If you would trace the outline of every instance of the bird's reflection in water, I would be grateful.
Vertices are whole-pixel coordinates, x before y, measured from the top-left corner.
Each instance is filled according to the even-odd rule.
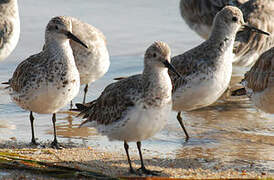
[[[92,128],[88,128],[84,127],[83,128],[79,128],[79,126],[81,122],[80,118],[77,118],[78,113],[73,112],[69,111],[62,111],[57,114],[57,122],[56,124],[57,136],[63,138],[65,138],[69,141],[66,143],[73,143],[72,140],[75,139],[87,139],[88,136],[93,136],[97,135],[97,134],[96,130]],[[46,133],[48,134],[52,134],[53,133],[51,129],[49,128]]]

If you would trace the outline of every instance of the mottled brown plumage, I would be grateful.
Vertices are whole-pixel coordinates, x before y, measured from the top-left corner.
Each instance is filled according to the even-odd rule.
[[[182,54],[176,56],[171,59],[171,62],[181,75],[180,79],[171,72],[169,72],[173,85],[173,92],[172,96],[173,106],[173,110],[178,112],[177,118],[185,133],[187,140],[189,136],[183,124],[181,116],[181,111],[189,111],[205,107],[215,102],[224,92],[227,88],[231,79],[232,69],[232,63],[233,55],[232,50],[236,34],[239,29],[244,23],[242,12],[237,7],[227,6],[217,13],[214,19],[214,23],[211,35],[208,39],[198,46]]]
[[[129,147],[127,142],[136,141],[141,161],[141,169],[143,173],[148,174],[155,175],[155,172],[147,170],[144,165],[141,150],[141,141],[146,139],[152,136],[159,131],[165,126],[171,110],[171,93],[172,87],[170,78],[168,74],[167,68],[172,69],[176,72],[170,63],[170,48],[164,43],[160,42],[156,42],[148,48],[145,54],[144,63],[144,70],[142,74],[131,76],[111,84],[107,86],[98,99],[87,104],[77,104],[78,112],[79,110],[81,115],[88,119],[82,123],[81,126],[95,127],[99,132],[106,136],[111,140],[117,140],[124,141],[124,147],[126,152],[131,173],[135,172],[132,166],[128,151]]]
[[[231,6],[226,6],[228,7],[222,10],[216,17],[215,25],[212,34],[209,39],[198,46],[182,54],[176,56],[171,59],[171,62],[177,70],[182,76],[178,81],[178,76],[171,72],[169,72],[174,87],[173,92],[185,85],[188,81],[192,81],[193,76],[198,76],[204,74],[210,76],[207,78],[211,78],[210,74],[214,73],[225,63],[231,62],[231,60],[225,58],[231,56],[231,46],[233,46],[235,36],[238,28],[231,28],[231,30],[227,32],[227,26],[225,22],[233,27],[233,23],[231,19],[234,17],[238,17],[238,22],[234,23],[239,27],[244,23],[242,14],[240,10]]]
[[[20,29],[20,22],[19,17],[17,0],[1,0],[0,3],[0,61],[4,59],[9,56],[16,46],[19,39]]]
[[[259,92],[264,90],[268,87],[270,82],[273,83],[274,81],[274,48],[271,48],[271,49],[263,53],[257,61],[247,73],[245,74],[244,81],[246,81],[246,87],[250,89],[252,89],[253,92]]]
[[[272,47],[272,48],[263,53],[258,59],[257,61],[247,73],[246,73],[244,78],[241,82],[245,89],[245,91],[241,89],[236,90],[232,92],[232,95],[236,96],[247,95],[257,108],[267,113],[269,113],[273,114],[274,112],[274,107],[273,109],[274,103],[274,47]]]
[[[66,18],[70,18],[72,22],[72,32],[79,37],[89,37],[89,39],[84,39],[83,42],[88,45],[89,44],[88,41],[89,41],[93,42],[97,40],[97,38],[103,39],[103,40],[106,46],[107,43],[106,38],[102,32],[98,29],[93,26],[82,21],[74,17],[66,16]],[[74,44],[74,42],[72,41],[69,42],[72,44]]]
[[[230,4],[235,6],[242,10],[244,17],[245,22],[250,26],[252,26],[264,31],[269,32],[272,36],[266,36],[262,34],[259,34],[246,28],[241,30],[237,34],[236,39],[234,45],[233,53],[235,54],[234,60],[234,64],[242,66],[250,66],[255,63],[259,56],[261,54],[268,49],[273,46],[274,42],[274,26],[272,22],[274,21],[274,0],[250,0],[245,2],[245,0],[241,1],[225,0],[211,1],[213,0],[182,0],[180,5],[182,17],[183,17],[188,25],[201,36],[205,39],[209,38],[214,17],[219,10],[226,5]]]
[[[266,36],[247,29],[244,29],[238,32],[236,38],[233,52],[235,53],[236,57],[235,64],[244,66],[248,65],[249,66],[255,63],[256,61],[263,52],[267,50],[274,45],[274,24],[271,22],[274,22],[274,0],[251,0],[238,7],[243,11],[245,21],[250,25],[255,27],[259,29],[270,33],[270,36]]]
[[[81,112],[87,120],[92,121],[97,121],[97,123],[107,125],[119,121],[122,117],[126,110],[135,104],[135,100],[142,97],[137,94],[141,94],[143,86],[142,83],[142,75],[135,75],[130,77],[129,77],[120,81],[113,83],[107,86],[102,93],[99,98],[85,105],[87,109]]]
[[[227,52],[227,48],[225,43],[222,44],[205,42],[200,45],[180,55],[176,56],[171,59],[172,64],[181,75],[182,77],[180,78],[174,74],[175,73],[169,71],[170,76],[173,84],[173,92],[174,92],[179,88],[184,85],[189,81],[191,81],[191,79],[187,78],[189,76],[197,74],[197,75],[202,74],[208,74],[215,71],[220,62],[215,60],[217,59],[215,58],[219,58],[221,54],[222,56],[226,50]],[[204,53],[204,52],[208,52],[209,53]],[[214,50],[214,53],[210,53],[213,52]]]
[[[125,114],[126,116],[126,110],[135,105],[137,101],[141,100],[146,92],[144,92],[144,89],[152,85],[150,82],[144,81],[145,76],[150,76],[150,74],[143,73],[145,74],[134,75],[111,84],[106,87],[98,99],[87,104],[85,104],[86,108],[80,113],[88,120],[82,123],[84,124],[90,121],[95,121],[99,124],[110,125],[108,124],[114,123],[122,119]],[[160,52],[163,57],[166,57],[170,55],[170,51],[168,46],[161,42],[156,42],[148,48],[145,55],[145,59],[151,59],[154,54],[150,52]],[[146,104],[150,106],[156,106],[161,105],[156,102],[153,98],[158,98],[153,96],[149,98],[147,96]],[[144,62],[146,66],[146,64],[150,64],[149,60]],[[159,99],[163,98],[161,94],[159,94]]]
[[[69,102],[78,94],[80,86],[80,77],[74,59],[73,53],[69,43],[69,39],[73,40],[79,43],[83,46],[86,47],[84,43],[71,33],[71,22],[62,17],[54,17],[49,22],[46,28],[45,37],[45,45],[42,51],[22,61],[17,67],[8,83],[10,86],[8,87],[11,98],[17,105],[26,110],[30,110],[30,119],[32,131],[32,143],[37,144],[35,139],[33,122],[35,121],[32,112],[44,114],[53,113],[52,119],[54,130],[54,140],[51,146],[58,148],[59,146],[57,141],[55,124],[56,120],[56,116],[55,113]]]
[[[46,71],[45,70],[42,66],[43,70],[38,66],[41,64],[42,64],[47,61],[47,58],[41,58],[41,56],[45,56],[45,54],[43,53],[38,53],[40,54],[30,56],[30,57],[23,61],[19,64],[14,72],[12,77],[9,81],[9,83],[11,87],[14,91],[20,92],[26,85],[29,81],[30,82],[31,77],[33,76],[35,77],[38,72],[42,70],[42,71]],[[37,68],[34,67],[37,66]]]
[[[181,0],[180,3],[180,11],[181,15],[184,19],[190,28],[197,32],[197,33],[206,40],[209,36],[209,32],[210,30],[215,16],[221,9],[227,5],[233,5],[238,6],[243,3],[243,0],[190,0]]]
[[[89,84],[92,83],[102,77],[108,70],[110,65],[108,49],[106,43],[106,38],[102,32],[98,29],[91,25],[76,18],[68,16],[62,16],[66,19],[71,21],[72,25],[72,33],[82,40],[89,48],[82,48],[82,46],[77,43],[73,41],[69,41],[71,46],[75,60],[76,65],[80,75],[80,81],[81,85],[85,84],[83,103],[85,103],[86,97],[86,92],[87,94]]]
[[[0,49],[4,47],[5,43],[9,40],[8,39],[13,31],[13,27],[14,28],[11,22],[5,19],[1,19],[0,22]]]

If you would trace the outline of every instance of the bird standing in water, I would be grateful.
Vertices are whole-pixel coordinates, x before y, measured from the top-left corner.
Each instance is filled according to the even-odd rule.
[[[35,139],[33,122],[34,122],[33,112],[44,114],[53,114],[52,119],[54,130],[54,139],[52,143],[52,147],[58,148],[60,147],[57,141],[55,124],[56,120],[56,112],[66,105],[78,94],[80,86],[80,80],[79,73],[76,66],[72,50],[70,46],[69,39],[79,43],[85,48],[88,48],[84,43],[71,33],[72,26],[70,21],[62,17],[55,17],[50,20],[46,28],[44,49],[39,53],[31,56],[19,64],[8,83],[10,86],[8,87],[11,98],[17,105],[26,110],[30,110],[30,118],[32,133],[32,144],[37,144]]]

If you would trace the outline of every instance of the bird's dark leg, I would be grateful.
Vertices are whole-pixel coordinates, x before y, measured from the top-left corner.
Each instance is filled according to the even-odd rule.
[[[73,107],[73,101],[71,99],[70,104],[70,111]]]
[[[62,148],[58,142],[57,140],[56,131],[56,125],[55,127],[56,119],[56,114],[54,113],[53,112],[52,121],[54,129],[54,139],[52,143],[51,142],[51,147],[55,148],[56,149],[61,149]]]
[[[88,91],[88,85],[87,83],[84,89],[84,93],[83,104],[85,104],[86,99],[86,95]]]
[[[149,175],[153,175],[158,176],[160,172],[158,171],[153,171],[146,169],[144,165],[143,160],[141,149],[141,143],[139,140],[137,143],[137,147],[138,149],[141,162],[141,168],[137,169],[142,171],[142,173]]]
[[[189,136],[184,126],[181,115],[181,112],[178,112],[177,116],[177,120],[178,120],[186,136],[186,141],[188,141],[189,140]]]
[[[128,161],[130,167],[129,171],[131,172],[129,173],[134,173],[135,174],[136,173],[132,167],[131,160],[130,161],[129,151],[128,153],[129,146],[125,140],[124,142],[124,148],[126,152]]]
[[[34,119],[32,111],[30,111],[30,117],[29,115],[30,119],[32,134],[31,145],[40,145],[36,142],[34,132],[34,127],[33,122],[34,124]]]

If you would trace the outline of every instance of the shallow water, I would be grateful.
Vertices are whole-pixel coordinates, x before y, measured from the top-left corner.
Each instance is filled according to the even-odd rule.
[[[0,64],[0,81],[3,82],[9,79],[18,64],[28,56],[39,51],[43,45],[44,29],[49,19],[56,15],[67,15],[74,16],[93,25],[101,30],[106,35],[111,56],[111,66],[107,74],[101,79],[89,86],[88,100],[92,100],[97,97],[106,85],[112,82],[114,77],[131,75],[141,72],[142,68],[144,51],[154,40],[161,40],[167,42],[171,47],[173,55],[183,52],[199,44],[202,40],[186,26],[179,14],[179,0],[160,1],[156,0],[144,1],[146,0],[133,1],[119,0],[114,2],[98,0],[88,1],[69,1],[61,0],[35,1],[26,0],[20,1],[21,31],[20,41],[12,55]],[[184,135],[176,119],[176,112],[172,113],[165,129],[150,139],[143,142],[145,156],[152,156],[189,159],[198,158],[205,167],[210,167],[219,161],[225,168],[235,167],[243,168],[252,167],[253,170],[261,170],[274,173],[274,116],[265,114],[256,110],[252,104],[247,99],[231,98],[224,98],[212,106],[196,111],[182,113],[185,125],[191,137],[189,141],[185,142]],[[98,146],[107,151],[123,151],[122,142],[109,142],[106,137],[99,136],[95,130],[85,128],[81,129],[77,128],[82,120],[65,112],[57,114],[57,131],[59,141],[65,143],[76,143],[87,146]],[[18,141],[29,142],[31,137],[29,118],[29,113],[16,106],[10,99],[3,86],[0,86],[0,125],[1,141],[12,139]],[[51,116],[34,114],[36,135],[39,141],[52,141],[52,131]],[[240,81],[242,73],[247,69],[238,68],[234,74],[232,85]],[[79,95],[73,102],[81,102],[83,95],[82,89]],[[132,151],[136,152],[135,145],[131,143]],[[66,106],[62,111],[66,111],[70,107]]]

